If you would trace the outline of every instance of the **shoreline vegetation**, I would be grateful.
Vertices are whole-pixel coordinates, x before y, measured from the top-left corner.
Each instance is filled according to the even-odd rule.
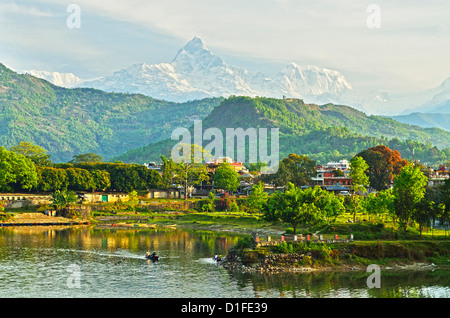
[[[68,223],[87,222],[95,228],[115,230],[130,229],[139,231],[164,229],[178,229],[197,232],[202,231],[228,234],[241,236],[237,245],[230,250],[222,263],[223,267],[229,270],[265,273],[319,271],[337,270],[341,271],[354,270],[365,270],[369,264],[376,264],[385,269],[430,269],[450,267],[450,242],[447,231],[429,228],[425,229],[421,236],[416,228],[411,227],[406,231],[397,229],[392,222],[382,222],[376,219],[368,220],[367,215],[358,214],[356,223],[348,222],[355,215],[347,212],[340,216],[333,223],[320,227],[299,227],[296,234],[304,233],[303,240],[293,241],[293,229],[289,223],[266,221],[260,213],[240,212],[199,212],[194,209],[184,210],[169,209],[173,206],[179,206],[178,199],[153,199],[142,201],[131,209],[127,203],[111,203],[90,205],[91,210],[89,219],[74,215],[69,218],[45,216],[42,212],[46,207],[22,209],[10,209],[3,214],[2,226],[20,221],[29,225],[38,225],[42,222]],[[264,241],[269,235],[273,241],[280,241],[270,245],[256,244],[255,236]],[[319,233],[323,239],[331,242],[337,234],[339,239],[331,243],[321,242],[317,240]],[[342,242],[352,234],[354,240]],[[291,239],[280,242],[282,235]],[[190,199],[193,204],[202,200]]]

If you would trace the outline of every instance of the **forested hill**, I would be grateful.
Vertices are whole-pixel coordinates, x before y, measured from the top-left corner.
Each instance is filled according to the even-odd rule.
[[[286,156],[290,153],[294,153],[307,155],[321,163],[325,163],[330,160],[349,159],[357,153],[370,147],[382,144],[399,151],[404,158],[413,159],[413,146],[415,153],[414,158],[432,164],[442,163],[450,159],[450,133],[440,129],[432,128],[422,128],[400,123],[392,119],[378,116],[369,116],[350,107],[329,104],[321,106],[312,104],[306,104],[300,99],[285,99],[237,97],[233,96],[225,100],[217,107],[203,121],[203,130],[212,127],[221,128],[225,138],[225,128],[264,128],[276,127],[280,129],[280,156]],[[160,154],[168,155],[176,142],[168,139],[129,151],[122,155],[114,158],[126,162],[135,162],[140,163],[155,160],[159,161]],[[204,141],[203,147],[210,142]]]
[[[140,94],[124,94],[106,93],[99,90],[82,88],[68,89],[55,86],[48,82],[28,75],[18,74],[0,64],[0,145],[8,148],[25,140],[46,148],[53,162],[67,162],[74,155],[90,152],[96,153],[107,159],[131,149],[167,138],[174,128],[192,123],[192,118],[203,118],[213,110],[224,98],[213,98],[183,103],[176,103],[158,100]]]

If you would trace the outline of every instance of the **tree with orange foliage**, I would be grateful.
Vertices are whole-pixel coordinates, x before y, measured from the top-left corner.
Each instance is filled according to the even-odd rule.
[[[408,163],[406,160],[402,159],[400,154],[396,149],[392,150],[384,145],[377,145],[379,146],[372,147],[355,155],[363,158],[369,166],[368,174],[369,178],[370,186],[379,191],[383,190],[389,187],[390,183],[394,176],[398,174],[404,166]]]

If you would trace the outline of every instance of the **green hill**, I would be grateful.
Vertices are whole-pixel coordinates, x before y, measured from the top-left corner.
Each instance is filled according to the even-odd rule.
[[[27,75],[17,74],[0,63],[0,145],[8,148],[23,141],[31,142],[47,149],[53,162],[65,162],[71,159],[73,155],[90,152],[96,153],[107,159],[131,149],[167,138],[175,127],[192,123],[192,118],[203,118],[224,99],[215,98],[179,103],[157,100],[143,95],[106,93],[99,90],[83,88],[67,89],[55,86],[44,80]]]
[[[415,152],[414,158],[430,164],[442,163],[450,159],[450,133],[436,128],[422,128],[401,123],[389,118],[378,116],[369,116],[350,107],[330,104],[324,105],[305,104],[302,100],[294,99],[286,100],[260,97],[254,98],[233,96],[225,100],[217,107],[202,122],[203,130],[212,127],[220,128],[224,137],[226,128],[269,128],[276,127],[280,129],[280,158],[290,153],[305,154],[321,163],[331,160],[336,160],[345,158],[349,159],[357,153],[370,147],[382,144],[398,150],[405,159],[413,159],[413,147]],[[131,150],[114,158],[118,161],[141,163],[153,160],[159,161],[160,154],[168,155],[174,145],[178,142],[168,139]],[[210,142],[204,141],[203,147]]]

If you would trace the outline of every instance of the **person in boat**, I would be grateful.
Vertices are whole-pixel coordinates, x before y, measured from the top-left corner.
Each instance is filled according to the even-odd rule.
[[[153,262],[158,261],[159,257],[159,256],[156,255],[156,252],[153,252],[151,255],[149,252],[146,254],[146,258],[152,260]]]
[[[149,258],[151,255],[150,251],[148,250],[145,256],[147,258]]]

